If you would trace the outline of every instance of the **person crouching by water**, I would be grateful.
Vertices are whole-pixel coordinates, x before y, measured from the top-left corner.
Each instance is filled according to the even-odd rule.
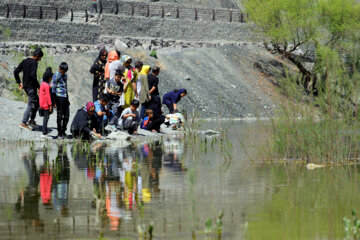
[[[113,117],[113,113],[108,109],[109,97],[107,94],[102,94],[99,100],[98,100],[94,103],[95,107],[96,114],[98,118],[99,123],[101,128],[101,132],[104,133],[106,132],[104,128],[106,127],[109,122],[110,121],[111,121]]]
[[[49,118],[49,116],[53,111],[53,107],[51,95],[50,85],[49,85],[52,79],[53,75],[51,67],[48,67],[43,75],[43,80],[40,86],[39,95],[40,110],[38,111],[41,111],[43,116],[43,125],[42,138],[49,139],[48,132],[47,126]]]
[[[101,134],[98,133],[100,129],[99,123],[97,117],[95,113],[95,108],[94,104],[90,101],[86,103],[85,107],[78,110],[75,116],[71,125],[71,132],[74,138],[79,138],[85,140],[90,140],[92,135],[93,137],[94,138],[102,138]]]
[[[146,116],[143,120],[141,124],[141,128],[146,130],[151,131],[155,133],[159,133],[161,124],[165,121],[165,118],[163,116],[156,118],[155,119],[154,114],[152,110],[151,109],[147,109],[145,113],[145,117]]]
[[[69,120],[70,111],[69,107],[70,105],[68,93],[67,78],[68,65],[66,62],[62,62],[59,66],[58,72],[53,75],[52,82],[52,91],[55,96],[55,106],[57,109],[57,128],[58,134],[57,139],[64,139],[66,136],[67,125]]]
[[[124,130],[128,130],[128,133],[131,134],[137,134],[137,129],[139,125],[141,119],[140,118],[139,113],[137,109],[139,106],[139,101],[134,99],[131,103],[129,108],[124,109],[124,110],[119,120],[119,127],[123,129]]]
[[[109,97],[109,108],[112,112],[114,116],[113,117],[111,121],[108,124],[117,126],[117,122],[122,113],[123,109],[120,105],[119,101],[121,96],[123,92],[123,81],[125,81],[125,77],[123,75],[125,70],[121,69],[117,69],[119,70],[116,70],[114,78],[110,79],[106,84],[106,92],[105,92]]]
[[[178,110],[177,108],[177,104],[181,99],[183,97],[187,95],[187,90],[185,89],[174,89],[176,90],[166,93],[163,97],[163,101],[162,103],[166,105],[169,110],[170,115],[171,114],[176,110]]]

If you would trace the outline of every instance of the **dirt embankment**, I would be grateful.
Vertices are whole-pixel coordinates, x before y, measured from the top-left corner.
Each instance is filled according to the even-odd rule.
[[[179,102],[180,109],[192,113],[196,113],[199,117],[208,118],[236,118],[259,117],[271,117],[276,104],[272,98],[274,86],[271,82],[273,77],[281,75],[283,71],[283,63],[265,50],[260,44],[252,44],[244,43],[239,46],[227,45],[215,48],[197,48],[179,49],[175,47],[159,49],[157,53],[158,59],[149,56],[149,51],[128,49],[121,52],[131,55],[135,61],[140,60],[152,66],[157,65],[161,67],[159,90],[161,95],[176,88],[187,88],[189,95]],[[68,83],[72,108],[76,109],[83,106],[85,102],[91,99],[92,76],[88,71],[98,53],[94,52],[53,55],[53,65],[57,67],[60,62],[65,61],[69,64]],[[10,55],[0,55],[0,84],[2,88],[0,96],[15,99],[11,92],[7,90],[9,79],[13,78],[13,70],[20,60]]]

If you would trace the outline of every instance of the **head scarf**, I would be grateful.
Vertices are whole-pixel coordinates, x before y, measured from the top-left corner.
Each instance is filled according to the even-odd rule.
[[[97,57],[96,61],[100,61],[105,64],[106,64],[107,60],[108,59],[102,60],[101,57],[105,51],[108,56],[108,53],[106,49],[104,48],[100,50],[99,53],[98,57]]]
[[[150,68],[150,66],[149,65],[145,65],[142,67],[142,71],[141,69],[140,74],[142,74],[147,75]]]
[[[124,63],[131,59],[133,59],[128,55],[123,55],[120,60],[123,65],[124,65]]]
[[[110,78],[109,64],[119,59],[118,53],[114,50],[112,51],[110,51],[108,55],[108,60],[105,67],[105,78]]]
[[[84,108],[84,110],[88,113],[91,107],[94,107],[94,103],[90,101],[88,102],[87,102]]]
[[[126,77],[130,80],[132,80],[134,76],[134,73],[132,72],[137,71],[131,66],[128,67],[129,71],[128,69],[127,73],[125,77]],[[126,61],[133,59],[128,55],[123,55],[120,60],[120,61],[122,64],[123,66],[125,62],[128,62]]]

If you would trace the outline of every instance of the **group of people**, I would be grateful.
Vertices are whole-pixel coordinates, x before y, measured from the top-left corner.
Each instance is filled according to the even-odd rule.
[[[158,66],[151,67],[137,60],[132,67],[132,58],[128,55],[123,55],[117,50],[109,51],[102,49],[89,72],[94,75],[92,94],[93,101],[87,102],[84,107],[78,110],[71,124],[72,137],[85,139],[100,138],[109,132],[104,128],[109,124],[113,130],[127,130],[129,134],[136,134],[138,127],[154,132],[160,132],[160,125],[165,122],[175,128],[179,127],[184,120],[177,108],[177,104],[187,93],[187,89],[179,89],[166,93],[161,101],[158,87],[160,70]],[[57,124],[58,138],[62,139],[66,137],[66,132],[70,114],[69,108],[70,104],[68,92],[67,77],[68,65],[65,61],[60,64],[57,72],[53,73],[52,69],[48,67],[43,75],[41,85],[37,79],[37,66],[44,54],[39,47],[34,52],[32,57],[23,60],[15,70],[14,75],[20,89],[24,90],[28,97],[28,105],[19,128],[31,130],[37,127],[35,120],[37,110],[43,118],[42,138],[49,138],[47,125],[50,115],[56,107],[57,113]],[[166,105],[169,111],[169,115],[163,116],[162,104]],[[20,79],[20,72],[23,72],[23,80]]]

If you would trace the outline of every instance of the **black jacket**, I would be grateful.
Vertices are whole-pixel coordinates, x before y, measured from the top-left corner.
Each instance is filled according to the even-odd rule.
[[[82,108],[78,110],[72,122],[71,127],[71,131],[74,132],[83,133],[89,135],[94,128],[98,131],[99,129],[99,124],[97,119],[96,114],[94,114],[91,116],[86,112],[84,108]]]
[[[14,71],[14,76],[17,83],[19,84],[21,83],[20,76],[19,77],[20,72],[23,72],[23,88],[26,89],[38,89],[40,86],[38,81],[37,80],[37,76],[36,72],[37,72],[38,63],[32,58],[28,58],[24,60],[23,60]]]
[[[94,75],[93,87],[95,87],[98,85],[99,81],[99,79],[104,77],[105,67],[107,61],[105,60],[101,60],[101,55],[104,50],[102,49],[99,53],[99,55],[90,69],[90,73]]]

